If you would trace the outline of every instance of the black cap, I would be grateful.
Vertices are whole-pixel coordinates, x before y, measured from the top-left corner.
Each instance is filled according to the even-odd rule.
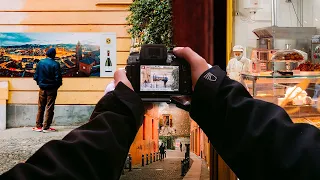
[[[46,56],[50,58],[55,59],[56,53],[56,52],[55,48],[51,48],[46,52]]]

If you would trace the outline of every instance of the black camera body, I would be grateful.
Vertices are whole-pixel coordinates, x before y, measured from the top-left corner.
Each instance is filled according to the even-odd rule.
[[[131,83],[136,93],[138,93],[144,102],[171,102],[171,98],[176,96],[190,96],[192,92],[191,71],[189,63],[185,59],[178,58],[174,55],[172,51],[167,51],[166,46],[158,44],[149,44],[147,45],[142,45],[140,52],[135,52],[130,54],[127,60],[127,64],[126,69],[127,77]]]

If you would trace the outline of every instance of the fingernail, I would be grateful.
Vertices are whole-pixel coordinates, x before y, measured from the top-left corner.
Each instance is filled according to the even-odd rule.
[[[176,47],[172,50],[176,51],[179,50],[184,49],[184,47]]]
[[[124,70],[125,73],[126,71],[126,69],[124,68],[118,68],[118,70],[122,71],[120,70]]]

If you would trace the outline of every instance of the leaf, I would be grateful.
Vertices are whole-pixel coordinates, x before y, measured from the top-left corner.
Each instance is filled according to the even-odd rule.
[[[132,38],[139,38],[139,44],[148,44],[152,43],[159,44],[163,44],[168,47],[172,47],[173,40],[172,13],[171,0],[135,0],[130,6],[129,8],[131,12],[126,18],[127,24],[131,25],[127,32],[130,34]]]

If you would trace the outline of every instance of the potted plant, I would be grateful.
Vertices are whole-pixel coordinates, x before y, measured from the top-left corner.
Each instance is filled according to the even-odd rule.
[[[128,23],[129,27],[128,32],[132,38],[132,48],[139,48],[143,44],[164,44],[169,48],[173,46],[172,41],[173,32],[172,27],[172,11],[171,0],[134,0],[132,4],[130,5],[129,10],[131,12],[126,19]]]

